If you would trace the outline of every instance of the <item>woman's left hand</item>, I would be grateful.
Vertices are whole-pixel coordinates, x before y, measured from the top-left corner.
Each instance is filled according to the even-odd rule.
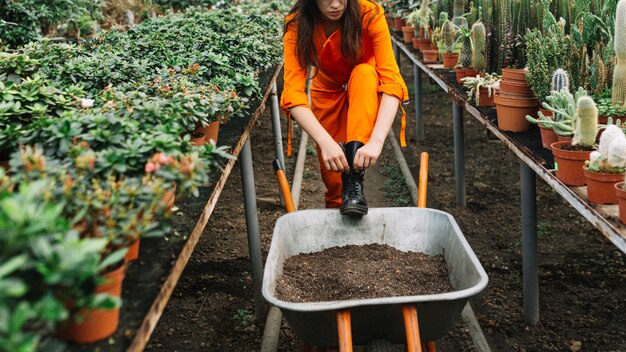
[[[383,143],[376,140],[371,140],[366,144],[357,150],[353,163],[355,170],[360,171],[365,169],[376,164],[376,162],[382,151]]]

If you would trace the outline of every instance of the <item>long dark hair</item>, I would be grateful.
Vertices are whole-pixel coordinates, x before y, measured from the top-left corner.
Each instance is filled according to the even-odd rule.
[[[287,22],[284,27],[284,33],[286,33],[290,25],[297,23],[298,27],[296,54],[301,67],[305,68],[311,65],[318,67],[316,48],[314,41],[315,27],[317,22],[322,16],[314,0],[298,0],[288,14],[296,14],[292,19]],[[362,19],[365,14],[361,14],[360,0],[345,0],[346,4],[344,13],[340,20],[341,44],[342,55],[355,63],[359,62],[362,55]],[[373,2],[373,0],[367,0]]]

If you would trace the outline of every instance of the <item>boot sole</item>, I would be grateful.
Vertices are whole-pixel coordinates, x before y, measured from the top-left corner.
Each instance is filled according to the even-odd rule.
[[[341,206],[340,211],[341,215],[356,216],[362,216],[367,215],[368,211],[368,207],[367,206],[357,205],[348,205],[346,206]]]

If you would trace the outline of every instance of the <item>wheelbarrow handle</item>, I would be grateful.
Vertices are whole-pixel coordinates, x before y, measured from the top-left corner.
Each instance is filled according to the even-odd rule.
[[[273,163],[274,167],[279,183],[282,195],[285,201],[285,205],[287,212],[292,212],[296,211],[291,192],[289,186],[289,184],[282,166],[279,159],[275,159]]]

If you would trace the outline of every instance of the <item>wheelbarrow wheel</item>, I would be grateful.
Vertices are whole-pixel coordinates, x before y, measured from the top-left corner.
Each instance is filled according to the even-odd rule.
[[[368,352],[400,352],[403,350],[390,342],[385,340],[372,340],[367,343],[365,347],[365,351]]]

